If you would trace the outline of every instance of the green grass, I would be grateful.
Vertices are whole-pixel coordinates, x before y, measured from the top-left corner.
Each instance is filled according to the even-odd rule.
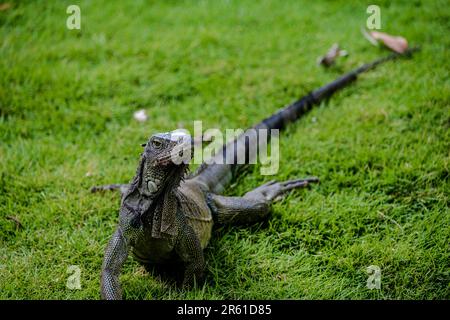
[[[117,221],[119,198],[117,194],[90,195],[89,188],[94,185],[129,181],[134,174],[142,144],[153,133],[184,126],[192,130],[194,120],[203,120],[203,128],[246,128],[281,107],[352,68],[388,53],[372,46],[360,35],[360,27],[365,24],[369,2],[343,1],[220,1],[11,1],[14,6],[0,13],[0,299],[99,299],[99,277],[103,251]],[[308,114],[281,134],[279,180],[316,174],[322,183],[307,190],[296,191],[274,205],[270,221],[250,227],[218,229],[206,251],[207,283],[201,288],[183,292],[147,273],[130,258],[125,265],[122,279],[126,299],[242,299],[449,299],[449,235],[450,83],[449,79],[450,15],[446,1],[405,1],[380,1],[383,31],[403,35],[413,44],[421,44],[422,50],[413,58],[383,65]],[[336,41],[351,54],[327,71],[316,66],[316,57],[324,53]],[[253,171],[226,193],[240,195],[271,178]],[[66,30],[66,7],[75,2],[81,6],[82,31]],[[368,265],[379,265],[382,273],[381,290],[369,290],[366,286]],[[67,290],[67,266],[80,266],[82,290]],[[134,111],[143,108],[149,113],[149,121],[141,124],[131,119]],[[13,216],[20,220],[22,229],[6,217]]]

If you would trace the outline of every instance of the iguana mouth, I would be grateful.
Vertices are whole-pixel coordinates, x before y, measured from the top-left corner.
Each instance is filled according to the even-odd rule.
[[[171,164],[173,164],[171,157],[171,154],[170,154],[162,157],[160,157],[154,160],[153,165],[154,167],[159,166],[167,166]]]

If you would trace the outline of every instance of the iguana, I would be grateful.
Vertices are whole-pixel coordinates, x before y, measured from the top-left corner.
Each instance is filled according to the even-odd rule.
[[[185,179],[188,166],[186,163],[174,164],[170,156],[174,149],[181,144],[190,143],[191,137],[183,132],[177,130],[171,132],[155,134],[147,141],[135,177],[129,185],[113,185],[102,187],[97,187],[94,191],[101,189],[122,189],[122,194],[118,226],[106,249],[101,276],[101,296],[105,299],[120,299],[122,295],[119,279],[120,269],[131,251],[135,259],[143,264],[182,263],[185,269],[182,287],[190,287],[196,282],[200,282],[204,279],[205,264],[203,250],[209,242],[214,224],[245,224],[259,221],[268,215],[270,202],[289,190],[306,186],[312,182],[318,182],[317,178],[298,179],[282,182],[271,181],[247,193],[241,197],[230,197],[219,195],[224,185],[232,179],[233,165],[215,165],[201,167],[198,173],[189,178]]]
[[[101,298],[106,299],[122,299],[122,292],[119,279],[122,266],[131,252],[135,259],[144,265],[174,262],[184,267],[183,287],[189,287],[204,280],[205,264],[203,250],[209,242],[214,224],[237,224],[252,223],[266,218],[270,211],[270,204],[290,190],[302,188],[319,181],[316,177],[297,179],[281,182],[271,181],[248,192],[241,197],[224,196],[220,194],[238,171],[239,165],[221,164],[217,161],[202,165],[196,173],[186,178],[188,167],[186,162],[175,164],[171,159],[171,155],[176,148],[192,145],[193,139],[187,134],[178,130],[172,132],[153,134],[145,145],[136,173],[130,184],[126,185],[119,184],[93,188],[93,191],[108,189],[120,189],[122,193],[118,226],[106,248],[101,274]],[[223,151],[215,155],[218,159],[235,146],[239,146],[236,151],[246,153],[247,162],[252,156],[248,152],[248,135],[256,134],[258,140],[260,129],[281,129],[307,111],[315,104],[330,96],[337,90],[356,80],[358,74],[370,69],[382,62],[399,56],[394,54],[365,65],[318,89],[259,123],[250,130],[224,146]]]

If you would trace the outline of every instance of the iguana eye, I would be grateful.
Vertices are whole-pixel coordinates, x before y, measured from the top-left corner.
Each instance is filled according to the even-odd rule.
[[[153,140],[152,142],[152,146],[156,149],[158,149],[162,146],[162,142],[157,140]]]

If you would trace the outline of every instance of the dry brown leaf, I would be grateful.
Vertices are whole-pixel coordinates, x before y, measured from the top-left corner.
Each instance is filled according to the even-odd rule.
[[[16,225],[16,229],[20,229],[24,227],[23,226],[22,224],[18,218],[14,216],[6,216],[6,219],[13,221]]]
[[[363,33],[368,40],[372,43],[376,42],[377,43],[381,43],[385,46],[391,50],[400,54],[404,53],[408,48],[408,42],[404,37],[391,35],[383,32],[376,31],[372,31],[368,33],[363,31]]]
[[[12,5],[9,3],[1,3],[0,6],[0,11],[4,11],[10,8],[11,8]]]
[[[340,49],[339,45],[336,42],[328,51],[324,56],[318,58],[318,64],[321,65],[328,67],[328,66],[332,65],[339,56],[344,56],[348,53],[344,50]]]

